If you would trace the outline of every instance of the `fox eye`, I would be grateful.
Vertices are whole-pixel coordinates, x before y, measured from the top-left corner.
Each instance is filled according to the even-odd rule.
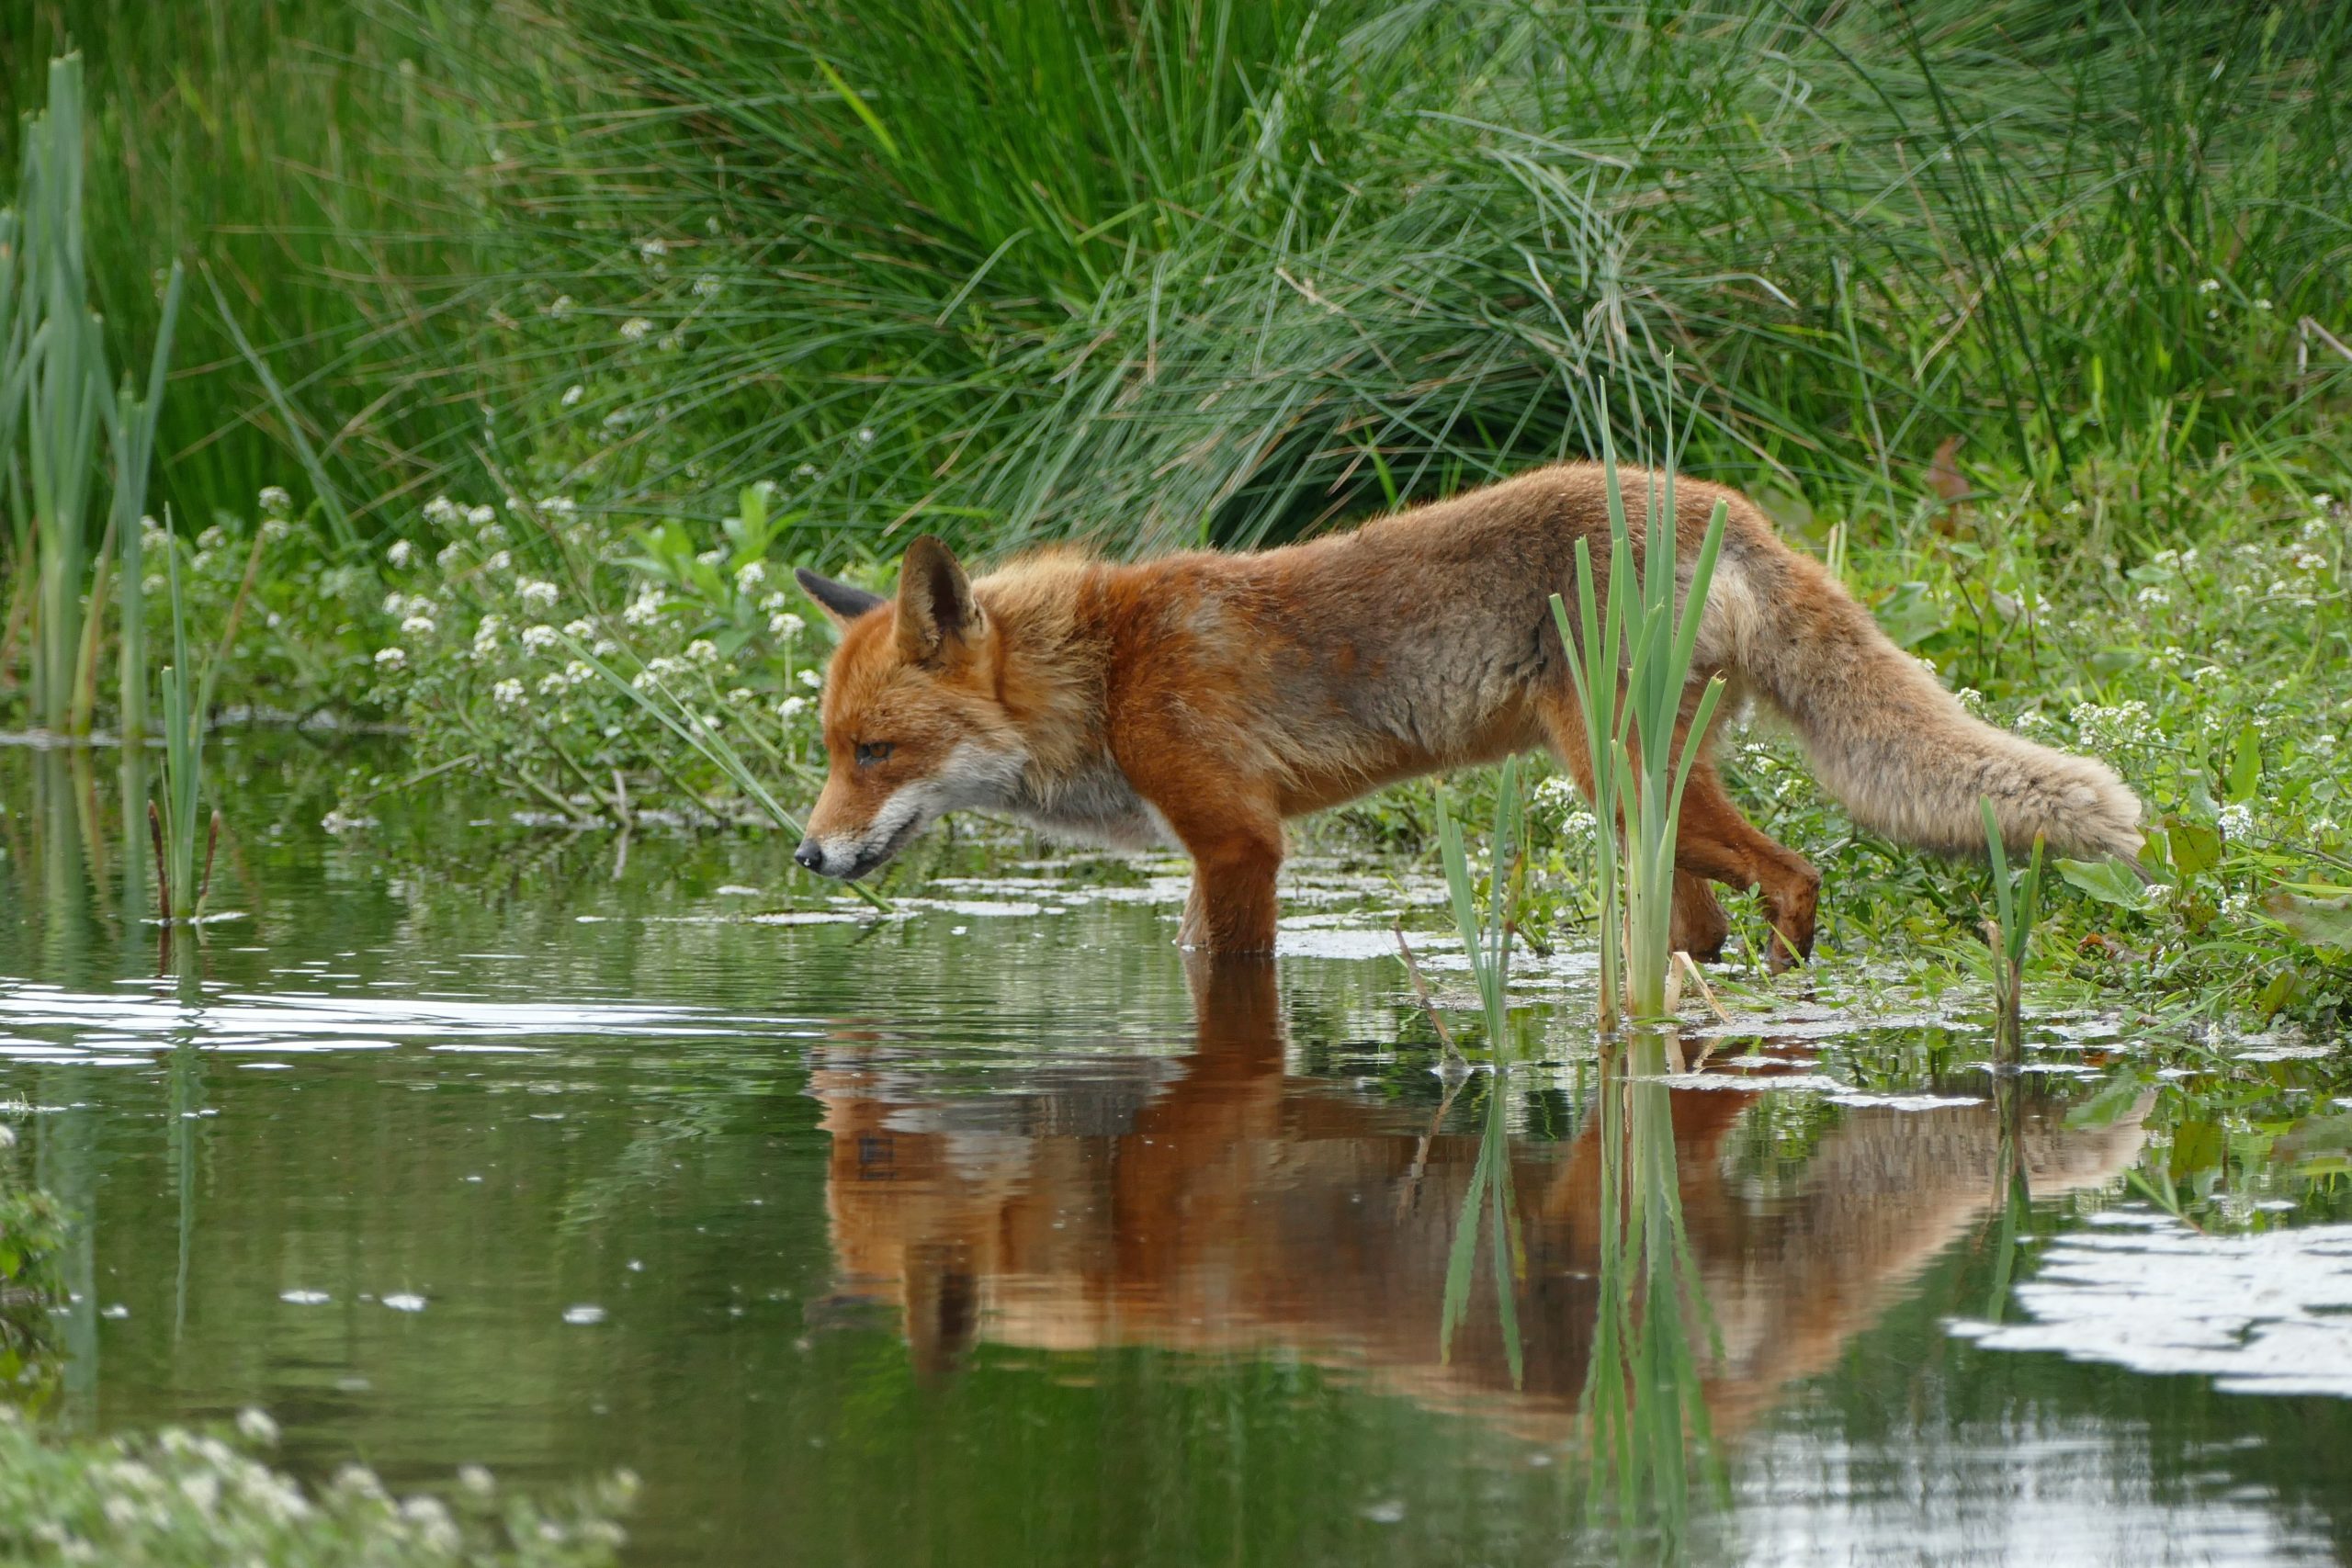
[[[858,766],[867,766],[888,760],[894,749],[894,742],[858,742],[855,747],[855,761]]]

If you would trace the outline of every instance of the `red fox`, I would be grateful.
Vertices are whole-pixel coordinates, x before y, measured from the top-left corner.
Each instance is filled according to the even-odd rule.
[[[1192,552],[1124,565],[1062,549],[1031,555],[974,582],[942,542],[925,535],[907,547],[895,602],[801,570],[799,583],[841,629],[820,705],[830,773],[795,859],[829,877],[863,877],[950,809],[988,808],[1059,833],[1117,845],[1181,844],[1195,865],[1180,941],[1219,954],[1272,951],[1284,819],[1341,803],[1397,780],[1548,746],[1591,793],[1582,717],[1548,602],[1555,592],[1574,604],[1575,543],[1589,540],[1603,597],[1610,534],[1605,470],[1577,462],[1554,467],[1301,544],[1253,553]],[[1727,679],[1726,712],[1751,694],[1792,722],[1824,784],[1861,825],[1949,856],[1984,850],[1980,796],[1991,799],[2006,840],[2080,857],[2136,853],[2141,804],[2106,764],[2030,743],[1973,718],[1815,561],[1783,546],[1757,507],[1731,490],[1687,479],[1675,486],[1679,560],[1694,558],[1715,501],[1728,503],[1726,534],[1701,627],[1685,724],[1706,678]],[[1719,956],[1728,925],[1709,883],[1760,890],[1776,970],[1811,954],[1820,873],[1744,819],[1703,752],[1690,773],[1677,841],[1673,944],[1699,957]],[[1637,541],[1652,476],[1625,473],[1623,491]]]

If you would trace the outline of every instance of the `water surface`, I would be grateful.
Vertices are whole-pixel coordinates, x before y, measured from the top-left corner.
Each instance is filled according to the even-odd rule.
[[[2333,1562],[2352,1546],[2352,1074],[2330,1042],[2152,1039],[2128,1017],[2043,1019],[2025,1074],[1991,1074],[1980,1007],[1824,987],[1614,1071],[1592,1049],[1588,967],[1573,951],[1529,962],[1505,1072],[1449,1073],[1388,931],[1402,909],[1433,984],[1462,986],[1426,876],[1310,859],[1293,878],[1277,964],[1190,969],[1171,943],[1182,867],[946,846],[894,919],[870,921],[790,876],[784,844],[760,837],[529,830],[454,793],[373,802],[369,828],[321,829],[345,770],[398,765],[279,736],[223,744],[220,921],[163,973],[124,835],[118,757],[0,750],[0,1084],[15,1178],[48,1186],[79,1216],[48,1420],[98,1431],[268,1408],[304,1473],[362,1459],[401,1487],[446,1486],[461,1462],[548,1486],[625,1464],[645,1478],[633,1560],[661,1565],[805,1562]]]

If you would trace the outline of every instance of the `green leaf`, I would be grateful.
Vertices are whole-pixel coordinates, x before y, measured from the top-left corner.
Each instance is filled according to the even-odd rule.
[[[2173,864],[2177,872],[2185,879],[2211,869],[2220,863],[2223,842],[2218,831],[2210,826],[2177,817],[2166,819],[2166,834]]]
[[[2228,800],[2233,804],[2251,801],[2258,786],[2260,773],[2259,735],[2250,722],[2240,729],[2229,771],[2227,782]]]
[[[2060,858],[2054,863],[2066,883],[2099,903],[2133,910],[2146,909],[2149,901],[2146,888],[2124,861],[2111,858],[2095,863]]]
[[[2265,912],[2311,945],[2352,952],[2352,895],[2329,898],[2319,898],[2276,891],[2262,900]]]

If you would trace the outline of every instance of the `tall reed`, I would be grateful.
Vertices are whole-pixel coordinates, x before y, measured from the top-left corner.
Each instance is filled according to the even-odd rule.
[[[1450,1359],[1453,1340],[1467,1305],[1482,1235],[1487,1239],[1504,1348],[1514,1384],[1523,1376],[1523,1350],[1517,1320],[1516,1291],[1523,1255],[1510,1171],[1508,1108],[1510,1098],[1507,985],[1518,916],[1511,903],[1515,865],[1524,850],[1526,832],[1518,760],[1504,762],[1498,792],[1487,908],[1482,919],[1463,833],[1441,795],[1438,836],[1452,911],[1479,993],[1491,1067],[1479,1150],[1455,1228],[1447,1265],[1440,1325],[1442,1359]]]
[[[128,379],[107,410],[112,487],[111,524],[119,557],[116,573],[119,617],[118,731],[126,744],[143,740],[147,731],[149,675],[145,622],[144,562],[145,502],[172,344],[184,284],[183,267],[175,261],[170,270],[143,399],[135,395]]]
[[[1661,468],[1645,474],[1644,532],[1638,553],[1625,502],[1624,479],[1606,420],[1600,426],[1611,545],[1604,588],[1597,588],[1590,549],[1583,538],[1576,542],[1577,613],[1573,622],[1559,594],[1551,596],[1552,612],[1585,718],[1585,743],[1595,787],[1594,879],[1600,909],[1602,1025],[1613,1027],[1621,1010],[1637,1022],[1663,1019],[1668,1013],[1675,847],[1683,792],[1723,692],[1723,679],[1714,677],[1690,701],[1690,678],[1704,608],[1726,521],[1725,503],[1715,503],[1679,605],[1676,452],[1669,419]]]

